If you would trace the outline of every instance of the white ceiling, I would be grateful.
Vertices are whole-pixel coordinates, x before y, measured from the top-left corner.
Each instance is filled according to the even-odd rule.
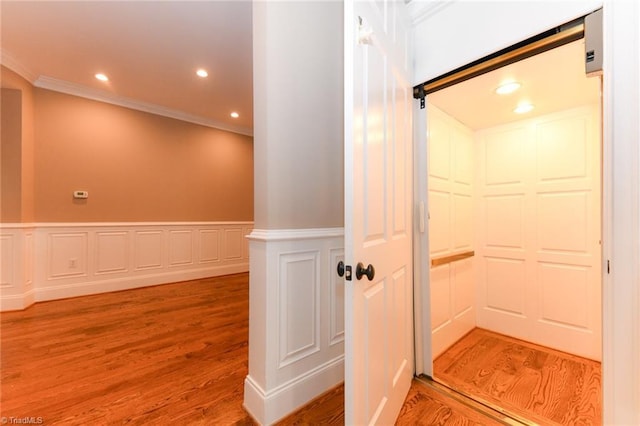
[[[2,63],[17,71],[38,86],[108,101],[247,134],[252,133],[252,52],[251,1],[72,1],[1,1]],[[199,66],[209,71],[208,79],[201,79],[194,73]],[[105,73],[111,79],[106,85],[93,77],[98,72]],[[230,117],[232,110],[241,114],[237,120]]]
[[[252,134],[252,53],[251,0],[221,1],[4,1],[0,2],[2,63],[19,72],[37,86],[102,100],[246,134]],[[599,79],[587,79],[584,74],[582,39],[575,42],[429,95],[431,102],[473,129],[477,129],[598,101],[600,86]],[[493,92],[500,82],[513,78],[524,86],[512,95],[501,97]],[[512,110],[521,99],[527,99],[536,105],[535,111],[523,116],[513,114]],[[203,80],[194,75],[199,66],[209,70],[209,77]],[[98,71],[111,77],[107,85],[93,78]],[[235,110],[241,115],[237,120],[228,115]]]
[[[475,131],[481,129],[592,103],[597,103],[600,99],[600,79],[586,77],[584,65],[584,40],[579,40],[493,71],[431,94],[427,96],[427,100]],[[519,90],[509,95],[497,95],[494,90],[504,81],[516,81],[522,84]],[[512,111],[521,101],[527,101],[535,106],[534,110],[525,114],[516,114]]]

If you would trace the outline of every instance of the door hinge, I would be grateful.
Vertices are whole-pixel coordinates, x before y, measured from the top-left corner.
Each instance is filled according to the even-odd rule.
[[[610,274],[610,260],[607,260],[607,274]]]

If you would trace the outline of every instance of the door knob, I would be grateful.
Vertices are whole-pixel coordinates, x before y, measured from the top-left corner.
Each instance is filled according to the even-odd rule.
[[[338,265],[337,266],[337,272],[340,277],[343,277],[345,272],[345,265],[343,261],[339,261]]]
[[[356,277],[359,281],[361,279],[363,275],[367,276],[368,280],[372,281],[375,275],[375,268],[370,264],[365,268],[363,264],[359,262],[356,267]]]

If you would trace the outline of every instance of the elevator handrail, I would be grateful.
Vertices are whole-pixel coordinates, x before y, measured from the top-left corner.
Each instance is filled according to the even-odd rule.
[[[475,256],[475,252],[472,250],[440,257],[434,258],[431,259],[431,268],[443,265],[471,257]]]

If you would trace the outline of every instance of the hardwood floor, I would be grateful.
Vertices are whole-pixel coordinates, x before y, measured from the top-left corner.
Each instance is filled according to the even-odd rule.
[[[310,402],[300,409],[275,424],[278,426],[318,425],[336,426],[344,424],[344,385],[340,385],[332,389]]]
[[[438,390],[436,386],[431,386],[414,379],[396,423],[398,426],[421,425],[438,425],[465,426],[480,425],[485,426],[515,424],[504,420],[504,416],[485,407],[477,409],[450,396],[447,392]],[[314,425],[344,425],[344,386],[338,386],[313,401],[301,409],[276,424],[279,426]]]
[[[434,361],[434,377],[456,390],[492,405],[501,407],[523,418],[545,425],[596,425],[601,424],[601,363],[476,328]]]
[[[254,423],[242,407],[243,383],[247,371],[248,309],[248,273],[229,276],[36,304],[24,311],[1,314],[1,415],[5,417],[41,417],[45,424],[85,425],[96,424],[245,424]]]
[[[419,381],[414,380],[399,416],[396,425],[445,425],[468,426],[477,425],[482,426],[503,425],[508,423],[497,419],[501,417],[496,411],[488,415],[491,410],[485,407],[481,410],[475,409],[469,405],[449,396],[445,393],[438,391],[432,386],[427,386]]]
[[[244,378],[247,374],[248,352],[248,273],[35,304],[25,311],[0,313],[0,416],[18,418],[33,417],[47,425],[110,425],[114,424],[155,425],[181,424],[190,425],[254,425],[254,421],[242,407]],[[414,381],[397,424],[491,425],[500,423],[438,390]],[[281,421],[281,425],[344,424],[344,390],[339,386]]]

